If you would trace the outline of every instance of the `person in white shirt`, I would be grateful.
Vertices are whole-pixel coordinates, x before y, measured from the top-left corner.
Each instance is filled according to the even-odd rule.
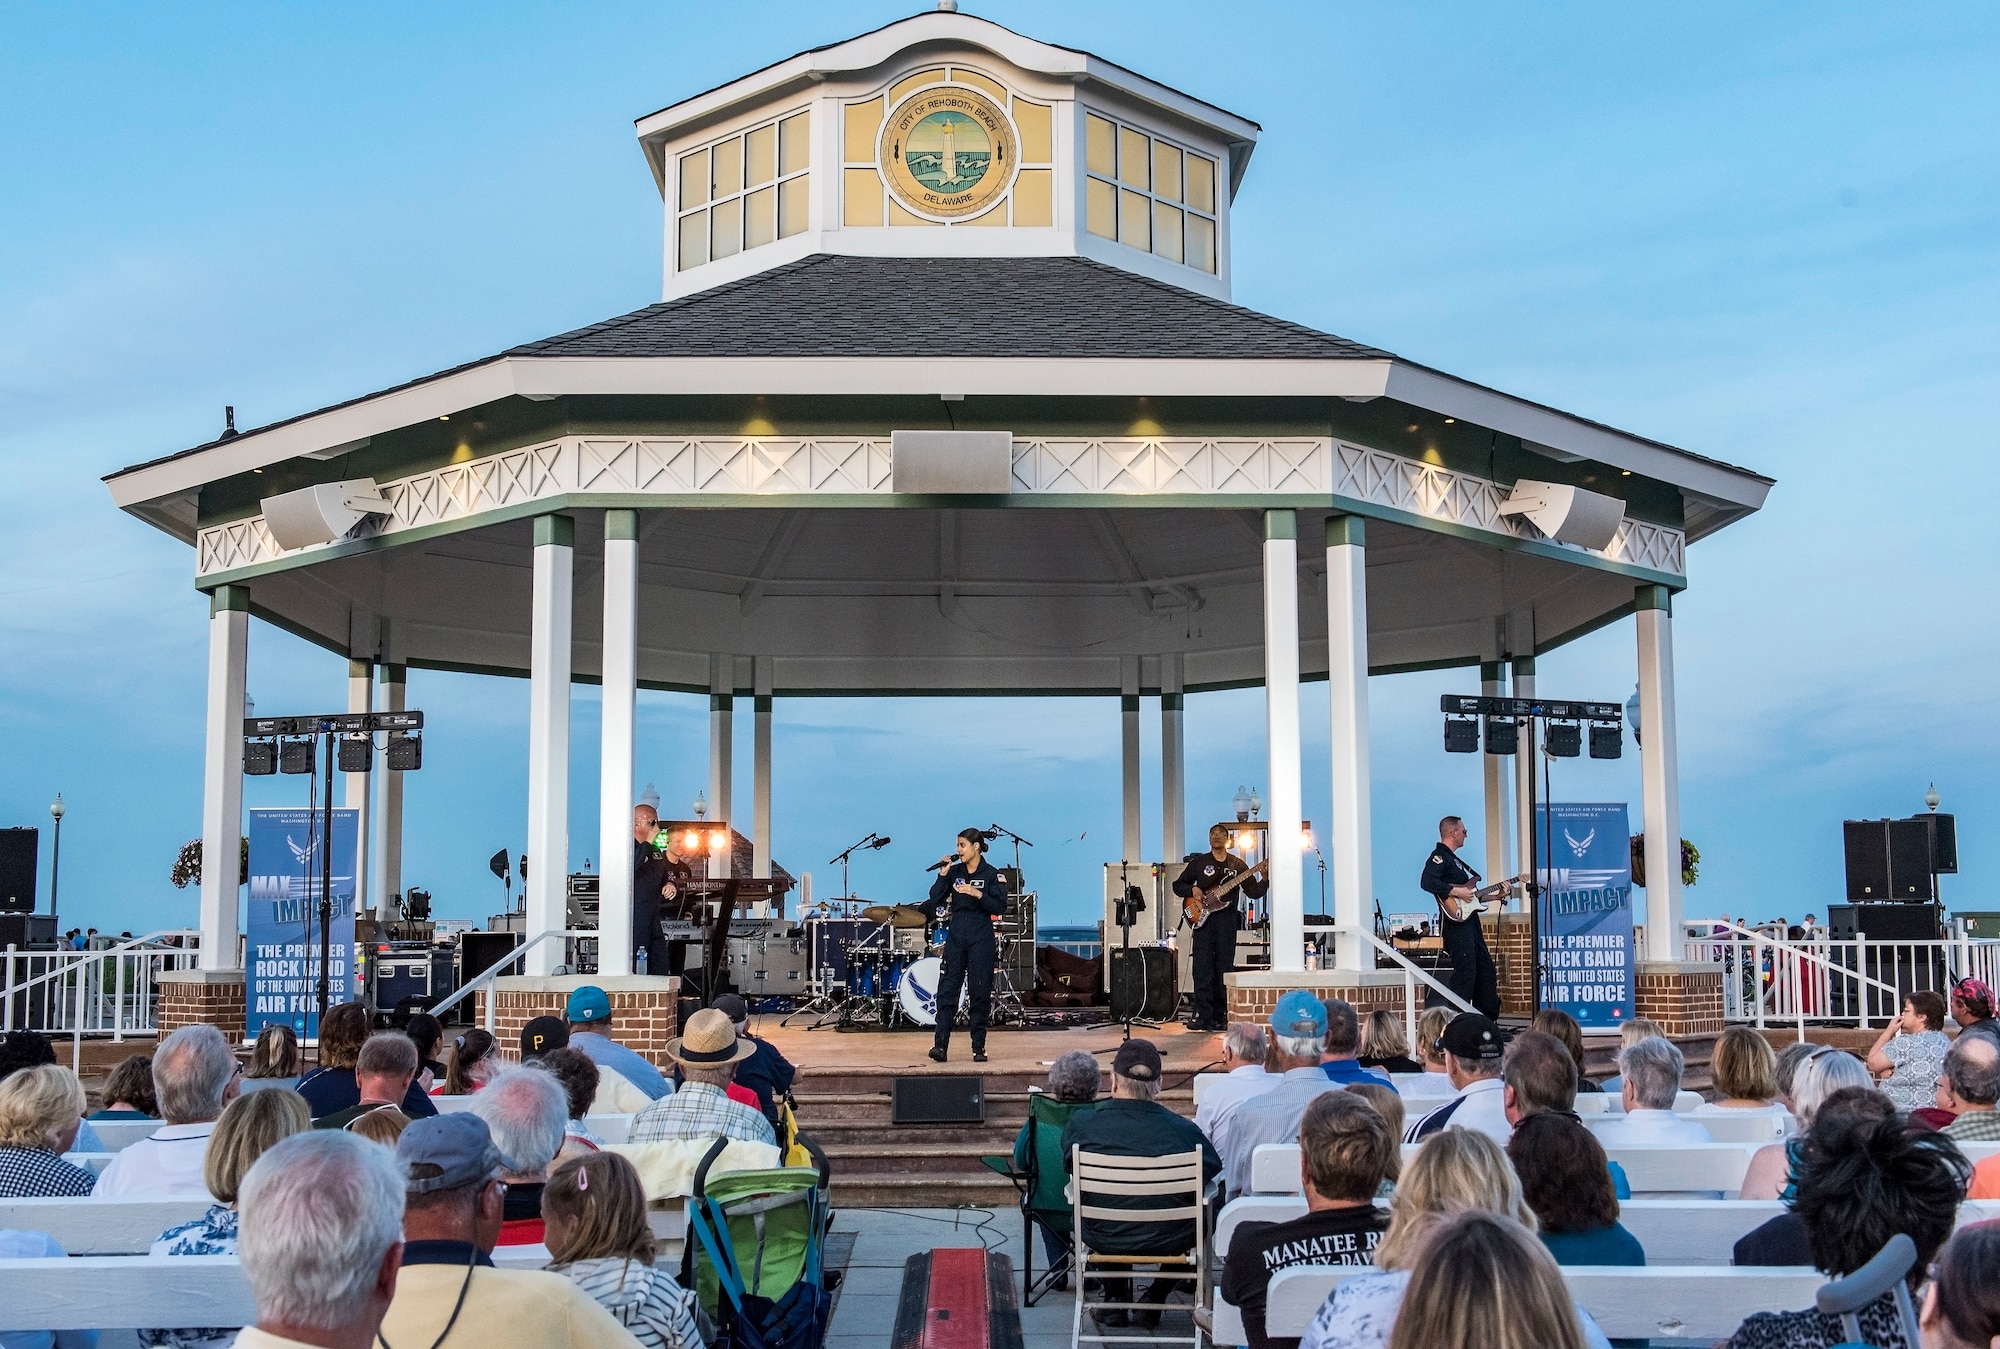
[[[1451,1021],[1440,1038],[1448,1076],[1458,1095],[1414,1122],[1405,1134],[1405,1142],[1417,1143],[1446,1128],[1468,1128],[1487,1134],[1504,1148],[1513,1131],[1506,1115],[1502,1071],[1505,1043],[1496,1024],[1478,1013],[1462,1013]]]
[[[1622,1077],[1623,1118],[1594,1129],[1598,1141],[1606,1148],[1642,1145],[1685,1145],[1711,1143],[1714,1139],[1704,1125],[1677,1117],[1672,1109],[1684,1072],[1684,1059],[1678,1047],[1665,1038],[1645,1038],[1620,1050],[1618,1061]]]
[[[1206,1086],[1195,1114],[1195,1125],[1219,1148],[1220,1129],[1241,1102],[1271,1089],[1278,1083],[1278,1077],[1266,1071],[1267,1046],[1263,1029],[1253,1023],[1239,1022],[1230,1025],[1222,1037],[1225,1077]]]
[[[1320,1067],[1320,1057],[1326,1041],[1327,1017],[1324,1002],[1306,990],[1290,990],[1281,995],[1271,1013],[1267,1068],[1274,1080],[1270,1088],[1239,1103],[1223,1124],[1216,1146],[1224,1161],[1229,1196],[1251,1193],[1252,1163],[1255,1147],[1264,1144],[1297,1144],[1304,1110],[1317,1095],[1343,1088],[1329,1080]]]
[[[92,1194],[93,1199],[125,1199],[135,1197],[208,1197],[204,1168],[209,1140],[222,1109],[241,1092],[240,1068],[223,1034],[210,1024],[185,1026],[166,1037],[154,1054],[152,1068],[158,1104],[165,1124],[150,1137],[134,1143],[116,1154],[99,1178]]]

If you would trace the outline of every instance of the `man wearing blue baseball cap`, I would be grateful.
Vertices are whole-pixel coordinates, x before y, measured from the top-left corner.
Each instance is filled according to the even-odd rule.
[[[1326,1007],[1317,996],[1302,989],[1282,993],[1270,1017],[1266,1071],[1280,1078],[1274,1087],[1241,1103],[1222,1126],[1217,1144],[1223,1156],[1227,1189],[1232,1197],[1251,1192],[1251,1158],[1258,1144],[1298,1142],[1301,1119],[1309,1102],[1325,1092],[1343,1089],[1321,1070],[1321,1056],[1327,1037]]]
[[[583,1052],[600,1069],[600,1084],[592,1109],[607,1113],[636,1113],[652,1102],[673,1094],[673,1084],[636,1052],[610,1038],[612,1011],[609,995],[600,987],[588,985],[575,989],[568,998],[565,1012],[569,1033],[569,1046]]]

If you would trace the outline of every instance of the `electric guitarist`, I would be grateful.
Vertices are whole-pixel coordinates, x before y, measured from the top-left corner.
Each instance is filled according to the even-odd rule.
[[[1247,875],[1193,931],[1193,1011],[1190,1026],[1194,1030],[1223,1031],[1228,1024],[1224,975],[1234,967],[1236,937],[1240,924],[1240,898],[1260,899],[1267,892],[1267,882],[1261,874]],[[1210,893],[1251,870],[1242,859],[1228,852],[1229,829],[1219,824],[1209,830],[1209,851],[1188,854],[1172,889],[1183,901],[1206,900]]]
[[[1438,902],[1442,940],[1453,965],[1448,987],[1489,1019],[1498,1018],[1501,1004],[1497,990],[1496,968],[1479,923],[1481,876],[1457,856],[1456,850],[1464,845],[1468,832],[1459,816],[1446,816],[1439,822],[1439,843],[1434,847],[1422,871],[1420,886]]]

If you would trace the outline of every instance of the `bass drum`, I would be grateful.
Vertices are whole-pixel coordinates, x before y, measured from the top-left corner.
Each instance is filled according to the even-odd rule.
[[[937,1019],[937,993],[943,970],[943,960],[933,956],[914,961],[902,976],[897,991],[898,1004],[902,1012],[910,1021],[923,1026],[935,1026]],[[959,1003],[960,1011],[966,1006],[970,991],[962,987]]]

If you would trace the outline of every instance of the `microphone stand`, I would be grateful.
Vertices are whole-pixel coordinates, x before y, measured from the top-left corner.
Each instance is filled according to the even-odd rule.
[[[850,857],[853,852],[872,845],[881,836],[872,830],[871,833],[830,860],[828,865],[839,864],[843,869],[843,894],[835,902],[849,902],[852,898],[848,872]]]

